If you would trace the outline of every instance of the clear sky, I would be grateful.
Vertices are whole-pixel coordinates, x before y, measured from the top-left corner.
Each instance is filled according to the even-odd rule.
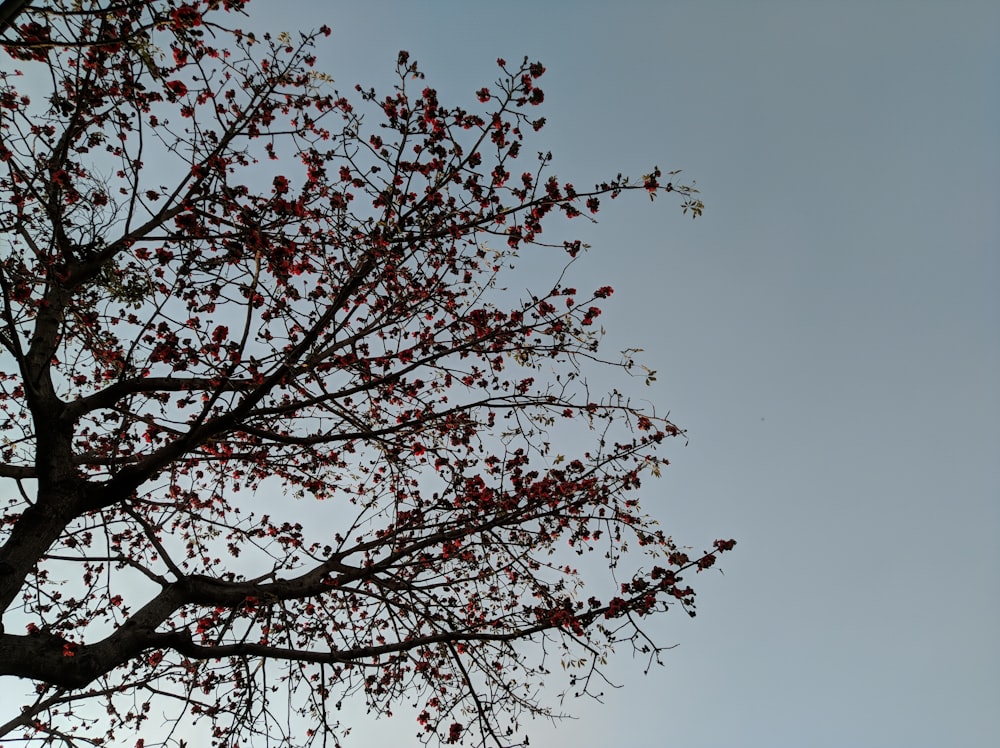
[[[656,627],[662,641],[680,644],[647,678],[628,659],[613,670],[625,687],[609,693],[603,706],[585,702],[567,705],[580,719],[537,731],[533,745],[818,748],[987,746],[1000,739],[1000,428],[1000,4],[967,0],[853,2],[631,0],[546,2],[257,0],[252,11],[272,30],[330,24],[335,30],[320,59],[341,87],[388,82],[398,49],[410,50],[445,101],[453,102],[494,79],[495,57],[539,59],[546,64],[546,139],[559,175],[584,184],[622,171],[638,176],[653,162],[697,180],[708,209],[693,223],[666,201],[627,200],[607,206],[595,228],[574,225],[594,247],[574,272],[617,289],[604,314],[609,350],[640,346],[659,380],[647,394],[690,431],[690,446],[676,446],[665,479],[647,487],[646,504],[679,540],[702,548],[716,537],[737,537],[737,550],[723,559],[724,574],[701,575],[698,619],[666,616]],[[391,732],[402,740],[415,733],[409,718],[394,718]],[[374,732],[361,730],[356,745],[374,744]]]
[[[603,208],[599,225],[572,225],[593,248],[573,269],[580,287],[614,286],[617,293],[604,307],[608,351],[640,346],[659,381],[644,393],[690,433],[690,444],[672,446],[670,470],[646,488],[644,504],[679,542],[701,547],[730,536],[740,543],[715,572],[698,577],[699,617],[666,616],[652,626],[661,642],[679,644],[648,677],[626,656],[610,670],[624,688],[608,691],[603,705],[581,700],[564,706],[579,719],[535,730],[531,745],[782,748],[923,748],[993,746],[1000,740],[1000,87],[1000,3],[986,0],[616,0],[336,0],[254,0],[251,27],[276,31],[332,25],[318,63],[348,92],[355,82],[390,86],[397,50],[408,49],[446,104],[473,103],[475,89],[494,82],[496,57],[541,59],[548,125],[536,147],[554,151],[554,174],[582,185],[624,172],[637,177],[655,163],[696,180],[708,209],[693,223],[669,200],[622,199]],[[417,725],[404,715],[358,726],[354,746],[413,744]],[[529,257],[523,283],[533,281]]]

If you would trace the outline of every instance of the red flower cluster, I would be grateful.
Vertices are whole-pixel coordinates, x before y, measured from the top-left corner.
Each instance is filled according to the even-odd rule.
[[[202,23],[202,15],[193,5],[187,4],[183,4],[174,9],[170,15],[175,28],[179,29],[200,26]]]
[[[168,91],[176,97],[184,97],[188,92],[186,84],[179,80],[170,80],[165,85]]]

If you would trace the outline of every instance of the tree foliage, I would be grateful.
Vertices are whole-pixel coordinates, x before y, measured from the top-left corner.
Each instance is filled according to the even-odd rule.
[[[641,479],[667,463],[657,450],[680,429],[617,392],[595,395],[584,373],[602,365],[635,374],[630,354],[607,359],[598,351],[600,303],[613,289],[574,289],[561,278],[546,292],[516,294],[503,281],[517,262],[560,253],[570,265],[585,245],[542,238],[553,219],[589,219],[606,199],[628,192],[678,195],[686,212],[701,213],[694,190],[665,180],[659,169],[578,189],[550,174],[550,155],[530,153],[525,143],[543,125],[540,63],[499,61],[499,79],[458,107],[444,104],[406,52],[399,53],[395,88],[341,93],[315,65],[314,44],[330,31],[260,37],[236,29],[244,0],[49,0],[23,4],[5,20],[0,97],[0,421],[3,431],[0,474],[8,486],[0,529],[0,675],[27,680],[33,692],[0,718],[0,737],[29,743],[179,745],[185,734],[161,722],[205,721],[216,745],[250,744],[262,734],[297,745],[339,739],[338,709],[352,695],[380,714],[413,703],[424,738],[509,745],[525,739],[519,714],[553,714],[538,689],[562,662],[567,693],[590,693],[605,657],[616,644],[658,657],[642,621],[675,605],[693,614],[693,592],[681,575],[709,567],[732,540],[691,556],[675,545],[637,505]],[[564,456],[551,444],[587,444]]]

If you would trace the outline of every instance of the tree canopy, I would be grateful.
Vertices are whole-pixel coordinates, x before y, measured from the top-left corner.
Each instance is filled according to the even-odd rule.
[[[580,240],[547,240],[543,226],[591,220],[605,200],[627,193],[678,198],[685,213],[701,214],[696,191],[655,167],[637,179],[618,176],[583,189],[555,177],[549,153],[531,153],[530,136],[544,126],[541,63],[498,61],[498,78],[459,106],[443,103],[406,51],[398,53],[395,87],[381,92],[359,86],[343,94],[317,65],[314,48],[330,31],[255,36],[238,28],[244,0],[39,0],[2,4],[0,91],[0,475],[6,486],[0,535],[0,675],[29,687],[0,720],[0,738],[41,745],[179,745],[185,736],[150,714],[205,723],[215,745],[251,744],[262,734],[296,745],[335,742],[348,729],[337,713],[352,696],[378,714],[415,703],[424,739],[512,745],[527,742],[520,714],[554,714],[539,688],[552,677],[569,693],[589,694],[610,650],[627,648],[657,660],[661,649],[642,629],[647,617],[678,607],[693,615],[694,593],[685,576],[711,566],[735,541],[722,539],[700,554],[678,547],[638,505],[641,481],[664,466],[663,443],[684,433],[664,416],[618,392],[593,392],[586,373],[608,367],[643,378],[632,351],[609,357],[599,349],[601,305],[613,288],[573,289],[565,274],[533,293],[514,292],[503,281],[518,263],[559,254],[570,266],[587,248]]]

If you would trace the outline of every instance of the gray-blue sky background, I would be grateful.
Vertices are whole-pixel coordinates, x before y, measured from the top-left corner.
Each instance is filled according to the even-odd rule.
[[[686,2],[408,2],[256,2],[272,30],[330,24],[335,31],[320,60],[344,90],[355,82],[388,83],[397,50],[407,48],[448,103],[493,81],[496,56],[543,60],[548,126],[537,146],[554,150],[554,173],[583,184],[623,171],[638,176],[653,162],[698,180],[708,211],[693,223],[666,201],[622,200],[607,206],[597,227],[574,226],[594,248],[574,270],[584,288],[591,279],[617,288],[604,316],[609,351],[639,345],[659,379],[648,395],[691,432],[689,447],[676,446],[665,479],[647,487],[646,502],[678,540],[702,547],[716,537],[737,537],[739,544],[723,565],[725,575],[701,575],[698,619],[667,616],[655,626],[663,642],[681,644],[645,679],[627,659],[613,670],[625,687],[608,693],[605,705],[567,704],[581,719],[537,732],[537,744],[668,746],[986,746],[1000,735],[1000,583],[1000,439],[997,426],[1000,409],[1000,6],[987,2]],[[413,724],[402,716],[390,734],[413,735]]]

